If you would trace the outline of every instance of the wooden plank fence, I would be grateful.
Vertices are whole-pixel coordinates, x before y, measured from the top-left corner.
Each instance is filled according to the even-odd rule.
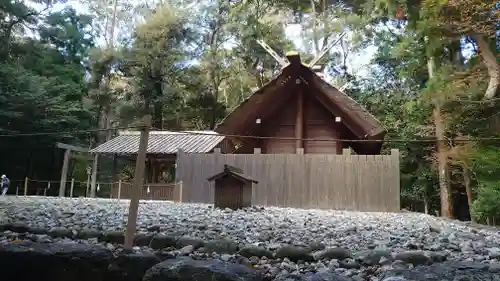
[[[181,200],[182,192],[182,183],[150,183],[148,184],[144,184],[141,193],[140,200],[158,200],[179,201]],[[130,199],[132,190],[133,184],[128,182],[118,182],[111,187],[111,198]]]
[[[254,178],[260,182],[254,185],[252,197],[252,204],[256,205],[289,207],[368,211],[396,212],[400,210],[400,180],[399,151],[395,149],[391,150],[391,155],[351,155],[349,150],[345,149],[343,155],[295,154],[261,154],[257,148],[254,154],[221,154],[219,150],[212,154],[188,154],[181,151],[177,154],[176,182],[182,182],[182,202],[213,203],[214,195],[214,185],[207,181],[207,177],[222,171],[224,164],[230,165],[243,169],[245,174]]]

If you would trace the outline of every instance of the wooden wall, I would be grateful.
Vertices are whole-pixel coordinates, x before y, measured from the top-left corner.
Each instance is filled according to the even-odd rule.
[[[158,200],[179,201],[182,196],[181,190],[182,188],[181,184],[171,183],[152,183],[143,185],[140,198],[142,200]],[[112,185],[110,194],[110,198],[121,199],[131,199],[133,183],[127,182],[121,182]]]
[[[347,149],[341,155],[299,154],[222,154],[217,152],[212,154],[196,154],[178,153],[177,160],[176,182],[182,182],[182,202],[213,203],[214,193],[213,183],[208,183],[207,178],[222,171],[224,164],[230,165],[243,169],[246,174],[259,181],[253,188],[252,204],[257,205],[307,208],[315,208],[364,211],[382,211],[395,212],[400,210],[400,194],[399,153],[397,149],[392,150],[391,155],[351,155]]]
[[[343,144],[334,140],[346,138],[346,132],[347,128],[340,122],[335,121],[335,116],[330,112],[308,92],[303,88],[299,87],[289,94],[294,96],[282,108],[265,120],[259,125],[258,134],[270,138],[255,142],[251,148],[250,153],[255,148],[261,148],[263,154],[294,154],[298,148],[304,148],[304,153],[313,154],[342,154]],[[296,139],[321,139],[321,141],[298,140]],[[249,152],[248,149],[242,149],[243,153]],[[288,139],[277,139],[279,138],[290,138]]]

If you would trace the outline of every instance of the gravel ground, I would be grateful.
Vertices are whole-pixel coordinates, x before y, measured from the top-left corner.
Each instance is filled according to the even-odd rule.
[[[251,264],[269,276],[274,277],[282,273],[305,272],[315,272],[326,269],[362,280],[374,276],[387,269],[398,268],[410,268],[417,265],[441,262],[445,260],[470,261],[498,265],[500,257],[500,233],[494,229],[473,228],[464,223],[442,220],[427,215],[412,213],[369,213],[281,208],[259,207],[236,211],[214,209],[205,204],[182,204],[160,201],[142,201],[139,208],[138,231],[147,243],[139,243],[135,250],[149,249],[165,255],[187,255],[201,259],[220,259],[233,262]],[[78,239],[78,243],[101,243],[110,248],[119,248],[114,239],[123,239],[119,235],[125,228],[129,202],[125,200],[49,198],[39,197],[0,197],[0,229],[0,243],[6,243],[16,239],[29,239],[43,242],[66,241]],[[12,230],[13,226],[29,228],[29,233],[20,234]]]

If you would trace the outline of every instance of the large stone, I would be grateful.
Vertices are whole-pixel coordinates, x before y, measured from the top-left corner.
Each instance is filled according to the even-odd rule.
[[[198,238],[195,238],[187,236],[182,236],[177,240],[175,246],[178,248],[182,248],[186,246],[192,245],[196,249],[203,247],[205,243],[204,241]]]
[[[313,255],[316,260],[327,259],[336,259],[341,260],[352,257],[350,252],[348,249],[340,248],[327,248],[327,249],[316,252]]]
[[[395,269],[384,272],[379,276],[378,280],[383,281],[424,281],[447,280],[487,281],[500,281],[500,275],[490,268],[492,265],[477,263],[471,263],[447,261],[445,262],[426,266],[422,265],[416,267],[412,269]]]
[[[97,245],[91,245],[72,243],[71,244],[55,243],[50,244],[25,241],[24,242],[5,244],[0,244],[0,263],[3,276],[15,276],[15,281],[51,280],[49,281],[65,281],[69,280],[76,281],[104,281],[108,271],[108,266],[113,258],[113,254],[104,247]]]
[[[322,271],[324,272],[319,272],[312,274],[286,274],[278,276],[277,278],[272,281],[353,281],[353,279],[338,274],[333,272],[327,271]]]
[[[154,266],[146,272],[142,281],[200,281],[204,280],[211,281],[263,281],[262,276],[255,270],[247,266],[215,260],[209,260],[205,261],[199,260],[195,260],[183,257],[165,261]]]
[[[287,258],[291,260],[292,261],[297,262],[301,260],[304,261],[312,261],[314,260],[311,254],[309,249],[302,247],[293,246],[287,245],[288,246],[284,246],[277,251],[275,255],[276,258]]]
[[[150,246],[153,236],[152,234],[139,234],[135,236],[134,241],[134,245],[142,247],[149,246]]]
[[[137,281],[141,280],[147,270],[153,266],[161,262],[161,261],[155,254],[150,252],[145,251],[143,252],[123,252],[118,255],[112,262],[109,267],[108,277],[112,280]]]
[[[124,244],[125,238],[125,233],[121,231],[111,231],[109,232],[105,232],[103,235],[98,237],[100,242],[106,242],[116,244]]]
[[[75,237],[75,238],[80,239],[85,239],[98,238],[102,236],[102,234],[100,231],[93,229],[83,229],[79,231],[78,231]]]
[[[391,252],[390,254],[387,250],[377,249],[375,250],[366,250],[356,253],[355,258],[361,263],[369,266],[376,265],[380,262],[382,258],[389,260],[392,260]]]
[[[3,226],[4,230],[7,230],[19,233],[24,233],[29,232],[29,228],[28,225],[22,222],[14,222],[12,223],[8,223]]]
[[[57,238],[63,238],[61,237],[71,238],[75,235],[73,233],[70,229],[59,227],[55,227],[57,228],[52,228],[47,234],[52,237]]]
[[[126,281],[140,281],[147,270],[161,261],[158,256],[151,252],[145,251],[124,251],[115,255],[104,246],[98,245],[74,243],[39,243],[27,241],[16,243],[0,244],[0,261],[2,273],[6,276],[15,276],[16,281],[48,280],[53,281]]]
[[[259,257],[260,258],[264,256],[264,257],[269,258],[273,258],[273,253],[265,248],[252,246],[248,246],[241,249],[240,248],[239,254],[244,257],[249,258],[253,256]]]
[[[238,250],[238,244],[228,239],[219,239],[217,240],[210,241],[206,243],[205,243],[204,247],[207,253],[208,252],[235,254]]]
[[[407,252],[398,253],[393,256],[394,260],[400,260],[405,262],[406,263],[410,263],[414,265],[423,265],[432,263],[432,262],[431,258],[427,256],[424,252],[420,251],[405,251]]]
[[[169,235],[161,234],[157,234],[152,237],[150,244],[150,248],[158,250],[175,246],[177,242],[177,238]]]

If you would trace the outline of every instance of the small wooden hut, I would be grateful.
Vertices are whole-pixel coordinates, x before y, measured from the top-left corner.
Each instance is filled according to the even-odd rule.
[[[252,183],[258,183],[258,181],[244,175],[241,169],[228,165],[224,165],[224,170],[220,173],[216,174],[206,180],[215,182],[214,205],[217,208],[222,208],[239,209],[252,206]]]

